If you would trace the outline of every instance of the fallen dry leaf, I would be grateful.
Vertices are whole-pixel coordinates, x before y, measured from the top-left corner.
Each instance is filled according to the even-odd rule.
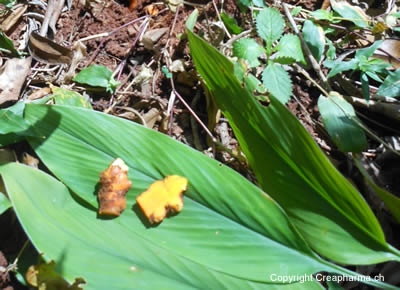
[[[101,172],[100,177],[101,188],[98,193],[99,205],[99,214],[101,215],[118,216],[125,210],[126,206],[126,195],[132,185],[131,181],[128,178],[127,173],[129,168],[121,158],[116,158],[105,171]]]
[[[380,49],[384,50],[389,53],[392,57],[390,57],[385,53],[379,49],[374,52],[373,57],[381,59],[393,65],[395,69],[396,69],[400,68],[400,61],[399,61],[394,58],[393,57],[395,57],[400,60],[400,40],[392,39],[386,39],[388,40],[384,40],[380,47]]]
[[[148,189],[136,198],[138,204],[150,223],[159,223],[164,219],[168,212],[178,212],[182,210],[183,206],[183,193],[187,188],[188,180],[183,177],[175,175],[166,177],[164,180],[154,182]]]
[[[29,38],[28,48],[31,54],[35,60],[46,63],[51,64],[70,64],[73,58],[73,51],[54,42],[34,32],[32,32]]]
[[[9,59],[1,69],[0,67],[0,105],[1,105],[9,101],[17,101],[19,98],[21,89],[30,71],[31,64],[32,58],[30,57],[22,59],[17,58]]]
[[[76,278],[71,285],[59,274],[55,270],[56,263],[53,260],[48,263],[40,263],[37,265],[33,265],[29,267],[25,275],[25,279],[29,285],[41,290],[77,290],[83,289],[80,285],[85,283],[84,279],[80,278]]]
[[[8,15],[6,19],[2,22],[0,26],[0,30],[6,33],[16,24],[25,12],[26,11],[28,6],[27,5],[23,5],[17,8]]]

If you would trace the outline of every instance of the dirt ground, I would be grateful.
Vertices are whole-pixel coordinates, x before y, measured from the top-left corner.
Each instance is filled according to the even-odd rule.
[[[71,8],[62,12],[56,26],[57,30],[54,40],[58,43],[70,48],[77,40],[95,36],[104,33],[109,33],[129,22],[158,10],[158,14],[149,21],[145,31],[165,30],[162,36],[148,47],[143,46],[140,41],[135,42],[143,22],[138,21],[115,32],[108,36],[99,36],[85,42],[87,56],[79,64],[78,69],[94,64],[104,65],[113,71],[117,71],[115,78],[123,84],[117,93],[111,96],[93,93],[88,94],[93,107],[97,110],[140,122],[138,115],[144,116],[154,113],[156,118],[152,128],[167,134],[180,141],[202,151],[208,149],[207,135],[198,125],[194,127],[190,113],[178,100],[173,110],[173,121],[168,121],[172,126],[168,126],[166,112],[171,92],[171,83],[160,70],[168,61],[183,60],[186,74],[180,72],[174,81],[177,90],[206,125],[208,121],[207,105],[201,88],[194,79],[194,67],[190,57],[187,42],[184,37],[186,18],[193,10],[193,6],[187,5],[179,8],[177,17],[163,4],[156,4],[150,0],[137,0],[134,8],[129,10],[129,1],[83,1],[73,0]],[[320,146],[327,153],[346,176],[354,178],[358,186],[364,186],[355,170],[348,165],[347,157],[336,149],[324,131],[318,124],[319,115],[316,102],[320,92],[301,76],[292,74],[294,94],[298,99],[289,101],[288,107],[298,118]],[[20,250],[26,238],[11,210],[0,216],[0,266],[6,267]],[[54,73],[47,73],[43,71],[37,71],[29,76],[32,86],[25,88],[24,95],[28,96],[35,90],[46,86],[48,81],[61,85],[61,78],[56,78]],[[208,154],[230,166],[251,180],[255,179],[249,168],[228,154],[217,150]],[[225,138],[224,144],[233,151],[237,150],[238,145],[226,121],[222,118],[213,131],[220,140]],[[384,226],[389,242],[400,248],[399,227],[386,215],[378,215]],[[246,15],[241,14],[234,0],[223,1],[224,12],[236,18],[239,24],[246,24]],[[0,289],[24,289],[11,272],[8,276],[0,273]],[[285,2],[295,5],[299,5],[310,10],[320,9],[323,0],[294,0]],[[8,36],[16,42],[20,41],[28,20],[23,17]],[[144,63],[150,69],[153,77],[151,83],[131,83],[140,73]],[[388,167],[386,171],[387,175],[386,184],[392,191],[400,192],[400,184],[394,172]],[[212,2],[199,1],[195,3],[201,6],[209,19],[216,19],[216,14]],[[44,13],[34,5],[28,5],[28,11]],[[34,63],[35,68],[44,68],[45,64]],[[83,88],[70,86],[82,94]],[[161,52],[167,48],[168,58]],[[222,3],[218,0],[215,3],[220,7]],[[371,149],[376,146],[371,142]],[[381,209],[374,208],[375,213]],[[400,173],[400,167],[395,170]]]

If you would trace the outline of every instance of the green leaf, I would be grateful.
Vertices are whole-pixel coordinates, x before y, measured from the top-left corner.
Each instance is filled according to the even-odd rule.
[[[86,68],[79,72],[73,80],[76,82],[96,87],[101,87],[105,88],[109,92],[114,92],[116,88],[120,83],[115,81],[112,76],[112,72],[106,67],[101,65],[92,65]]]
[[[1,215],[11,207],[11,204],[7,197],[6,197],[4,193],[0,192],[0,215]]]
[[[198,15],[199,14],[197,9],[195,9],[190,15],[187,19],[186,22],[186,27],[191,30],[193,30],[195,25],[197,21]]]
[[[252,74],[248,74],[245,79],[246,88],[250,90],[252,93],[257,92],[263,94],[267,92],[265,88],[261,82]]]
[[[334,64],[327,66],[328,62],[324,62],[324,65],[327,67],[333,67],[329,73],[327,77],[329,78],[334,76],[344,71],[352,70],[356,70],[358,68],[359,60],[356,58],[354,58],[349,61],[342,61],[336,62],[338,61],[332,62]]]
[[[317,10],[316,10],[310,13],[310,17],[311,16],[318,20],[325,20],[332,21],[333,17],[333,13],[330,11],[325,10],[321,9]]]
[[[296,35],[290,34],[285,34],[280,40],[280,41],[276,48],[278,51],[276,55],[276,58],[291,58],[298,62],[302,62],[303,64],[307,64],[304,58],[301,46],[300,40]]]
[[[370,97],[369,85],[369,81],[368,77],[366,73],[361,73],[360,80],[361,78],[362,91],[363,95],[367,102],[369,101]]]
[[[51,87],[53,93],[52,97],[54,98],[55,104],[71,106],[77,107],[81,107],[91,109],[93,109],[89,101],[77,92],[58,87],[54,86]]]
[[[378,40],[380,41],[376,41],[370,46],[365,48],[359,49],[356,52],[355,57],[359,59],[361,59],[361,57],[364,57],[366,59],[367,59],[372,56],[375,51],[375,50],[379,48],[383,41],[384,40]]]
[[[328,46],[329,47],[326,53],[327,58],[328,60],[332,60],[336,58],[336,48],[331,40],[327,39],[326,38]]]
[[[23,118],[24,102],[18,102],[12,106],[5,109],[0,109],[0,146],[3,146],[21,141],[23,140],[23,136],[31,135],[29,128],[29,124],[27,124]]]
[[[263,8],[266,7],[267,7],[265,3],[264,4],[264,0],[251,0],[251,1],[254,5],[254,6]]]
[[[12,55],[14,55],[19,56],[20,54],[15,48],[13,43],[1,30],[0,32],[0,48],[6,49],[6,50],[10,51]],[[10,6],[9,8],[11,8]]]
[[[302,32],[303,34],[304,39],[306,43],[310,49],[312,54],[317,61],[319,62],[321,59],[324,52],[325,45],[326,41],[325,38],[325,34],[321,26],[307,19],[304,23]]]
[[[378,90],[377,95],[389,97],[400,97],[400,68],[393,72],[388,72],[389,74],[385,79],[382,85],[381,84]]]
[[[290,218],[312,248],[322,255],[340,263],[351,264],[364,264],[381,262],[393,259],[399,261],[399,251],[386,243],[381,227],[365,201],[360,194],[337,170],[329,161],[297,119],[274,96],[269,97],[271,102],[267,108],[260,106],[247,89],[243,88],[233,75],[233,66],[231,62],[195,34],[188,31],[189,42],[192,56],[197,69],[203,78],[210,92],[232,127],[241,147],[246,155],[261,187],[278,201],[288,214]]]
[[[167,79],[173,78],[171,77],[173,76],[172,73],[168,70],[167,66],[163,65],[165,66],[162,66],[161,70],[164,74]]]
[[[360,162],[359,158],[355,158],[355,163],[365,179],[368,183],[374,190],[392,214],[395,219],[400,223],[400,198],[383,189],[374,183],[374,182]]]
[[[236,19],[233,18],[228,15],[229,14],[224,13],[220,13],[221,18],[224,24],[230,33],[234,34],[238,34],[242,32],[243,30],[242,28],[237,25]]]
[[[235,62],[234,67],[234,73],[237,79],[242,83],[244,82],[245,75],[247,71],[247,67],[245,62],[243,60],[239,59],[239,60]]]
[[[284,18],[280,15],[279,11],[273,8],[265,8],[257,15],[256,22],[256,26],[258,34],[262,39],[264,39],[267,45],[267,51],[270,52],[272,45],[272,43],[280,38],[283,32],[285,25]]]
[[[164,285],[160,288],[186,288],[195,284],[196,288],[219,289],[223,288],[238,289],[275,287],[283,281],[274,281],[274,275],[299,275],[325,271],[351,275],[358,275],[322,260],[312,252],[279,206],[266,194],[233,170],[164,135],[131,122],[101,113],[78,108],[28,104],[26,115],[42,138],[30,138],[30,142],[46,166],[79,196],[72,199],[63,184],[39,171],[17,164],[10,164],[0,169],[18,216],[37,248],[56,261],[63,257],[63,272],[68,280],[81,275],[94,290],[101,284],[104,289],[116,288],[114,282],[122,280],[121,285],[140,285],[144,288],[151,288],[160,283],[156,277],[162,276]],[[155,227],[149,227],[135,201],[138,194],[142,192],[154,181],[172,174],[188,177],[189,187],[184,197],[184,210],[177,215],[167,219]],[[117,155],[129,165],[129,175],[133,185],[127,196],[128,209],[117,219],[107,220],[96,218],[97,201],[95,194],[100,174]],[[290,289],[322,288],[315,282],[292,284]],[[127,265],[135,267],[143,275],[133,275],[128,271],[122,271]],[[90,260],[94,255],[97,259],[95,264]],[[52,233],[52,240],[43,231]],[[252,268],[247,265],[243,260],[251,262]],[[119,140],[115,144],[109,140]]]
[[[368,22],[369,24],[370,18],[364,12],[360,7],[351,5],[345,1],[341,1],[331,0],[331,5],[334,11],[347,20],[352,22],[357,26],[362,28],[366,28],[369,27]]]
[[[291,15],[296,16],[301,12],[302,8],[303,7],[298,6],[300,7],[296,7],[291,10]]]
[[[292,83],[289,74],[284,70],[282,66],[271,62],[267,66],[265,70],[263,71],[262,76],[263,83],[266,89],[281,102],[284,104],[289,100],[292,94]]]
[[[260,65],[258,58],[264,51],[263,47],[258,44],[254,39],[249,38],[245,38],[234,42],[233,47],[233,55],[243,59],[247,60],[248,63],[250,67],[256,67]]]
[[[0,0],[0,4],[2,4],[6,6],[6,8],[11,9],[12,7],[16,2],[16,0]],[[0,46],[1,48],[1,44]]]
[[[51,187],[35,173],[30,181],[14,164],[1,171],[9,192],[13,191],[6,179],[11,175],[26,181],[26,185],[16,180],[17,185],[25,188],[22,195],[18,189],[10,195],[22,224],[27,223],[21,215],[26,213],[26,218],[35,221],[25,228],[39,250],[49,255],[55,250],[62,254],[63,242],[68,245],[64,264],[65,270],[73,271],[68,277],[81,276],[90,283],[107,283],[103,281],[89,281],[91,273],[102,273],[86,256],[96,256],[96,265],[106,272],[117,265],[127,263],[143,270],[148,277],[133,276],[122,270],[113,280],[122,275],[139,283],[156,283],[154,278],[159,275],[172,280],[167,285],[186,286],[191,283],[199,288],[216,289],[226,288],[239,289],[252,287],[260,288],[264,282],[271,283],[273,273],[309,274],[328,269],[335,271],[312,252],[291,224],[279,206],[267,195],[233,170],[164,135],[131,122],[101,113],[77,108],[28,104],[25,115],[32,123],[41,138],[30,138],[30,142],[45,165],[87,204],[84,208],[71,199],[65,189]],[[153,182],[171,174],[185,176],[189,181],[189,187],[184,196],[184,210],[175,216],[167,219],[156,227],[148,227],[141,212],[137,210],[136,197]],[[97,198],[95,194],[100,174],[116,156],[122,158],[129,167],[129,176],[133,185],[127,196],[128,209],[117,219],[111,220],[96,219]],[[57,235],[55,229],[44,229],[56,237],[54,241],[42,234],[43,227],[50,222],[65,234]],[[28,198],[38,200],[16,203],[15,198]],[[110,254],[114,260],[108,263],[104,261]],[[243,260],[250,261],[253,267],[243,264]],[[26,207],[25,203],[33,204],[37,209]],[[52,255],[48,258],[58,260],[58,255]],[[87,252],[86,245],[93,249]],[[82,262],[78,269],[73,267]]]
[[[351,104],[342,98],[339,94],[332,92],[329,98],[320,95],[318,102],[318,106],[324,125],[330,136],[339,149],[344,152],[361,152],[366,148],[367,144],[365,133],[351,118],[357,118],[354,109]]]
[[[238,6],[241,12],[243,13],[247,12],[248,8],[252,5],[251,4],[250,0],[237,0],[236,3]],[[193,29],[192,27],[191,31]]]

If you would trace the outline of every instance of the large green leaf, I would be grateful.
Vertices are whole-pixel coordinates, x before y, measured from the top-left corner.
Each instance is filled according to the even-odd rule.
[[[106,222],[122,225],[124,234],[130,233],[135,238],[130,242],[140,247],[142,242],[154,241],[156,250],[187,259],[207,269],[225,288],[262,287],[262,285],[251,281],[270,283],[274,281],[272,274],[300,276],[321,271],[335,272],[341,274],[355,274],[322,260],[312,252],[278,205],[267,195],[233,170],[166,136],[131,122],[88,110],[56,106],[27,105],[25,115],[40,137],[29,139],[36,152],[52,172],[57,176],[87,203],[88,210],[93,217],[97,203],[95,194],[100,172],[106,168],[112,159],[119,157],[126,161],[130,169],[129,176],[133,183],[133,187],[128,194],[127,201],[129,205],[134,205],[136,196],[143,191],[155,180],[173,174],[185,176],[189,181],[189,188],[185,195],[185,208],[180,214],[164,221],[157,227],[148,227],[136,205],[131,209],[126,210],[120,218]],[[222,287],[213,286],[205,277],[196,280],[204,282],[198,287],[218,289]],[[186,271],[181,266],[177,264],[176,271]],[[299,283],[296,287],[310,287]],[[166,258],[162,263],[172,263]]]
[[[365,169],[361,163],[360,159],[355,159],[355,163],[357,167],[358,168],[365,179],[384,203],[393,216],[397,221],[399,224],[400,222],[400,198],[383,189],[376,184]]]
[[[209,90],[233,128],[234,132],[252,167],[262,188],[278,201],[310,245],[319,253],[332,260],[349,264],[362,264],[375,263],[390,260],[399,260],[399,251],[386,243],[381,227],[365,201],[352,185],[343,177],[329,161],[298,120],[278,101],[272,96],[270,105],[266,108],[261,107],[247,90],[241,87],[234,75],[232,63],[217,51],[196,35],[188,31],[191,52],[197,69],[204,79]]]
[[[164,241],[159,246],[172,255],[179,255],[206,267],[236,278],[267,282],[271,282],[268,273],[276,273],[278,265],[285,261],[282,271],[294,274],[303,273],[313,273],[326,268],[311,251],[294,229],[278,205],[258,188],[232,170],[194,150],[173,140],[166,136],[128,121],[86,110],[55,106],[27,105],[25,117],[32,123],[40,138],[30,138],[30,142],[39,156],[49,169],[84,200],[92,210],[98,205],[95,194],[100,172],[106,168],[112,159],[120,156],[130,167],[129,176],[133,183],[133,187],[128,194],[127,201],[129,205],[134,205],[136,196],[145,190],[151,183],[168,175],[175,174],[187,177],[189,181],[189,189],[185,195],[185,206],[183,212],[172,218],[165,220],[159,227],[146,229],[142,215],[128,209],[115,223],[124,222],[125,230],[154,241]],[[251,268],[242,261],[249,261]]]
[[[25,121],[22,116],[25,104],[22,102],[18,102],[12,106],[5,109],[0,109],[0,146],[4,146],[13,143],[23,140],[23,136],[29,135],[29,125]]]
[[[194,210],[192,205],[184,205],[191,214],[180,213],[181,226],[191,224],[191,229],[181,228],[184,234],[190,231],[192,236],[186,240],[183,248],[179,249],[178,245],[169,245],[175,240],[183,238],[180,234],[176,236],[169,236],[174,232],[178,233],[179,223],[170,223],[166,221],[157,228],[146,227],[132,210],[127,210],[118,220],[96,219],[96,212],[79,205],[65,186],[52,177],[36,169],[15,163],[11,163],[0,167],[0,171],[18,217],[28,236],[38,250],[43,253],[46,260],[54,259],[57,263],[57,269],[70,283],[79,276],[86,280],[85,289],[126,289],[132,287],[142,289],[190,289],[194,288],[213,289],[247,289],[278,288],[276,284],[263,284],[244,280],[224,273],[189,258],[186,253],[188,248],[193,250],[196,241],[199,248],[216,245],[216,240],[224,240],[230,235],[233,223],[225,229],[222,224],[213,224],[215,215],[202,216],[199,211]],[[226,245],[233,255],[252,246],[256,247],[255,251],[259,250],[252,240],[244,241],[240,233],[236,232],[237,236]],[[288,289],[322,289],[316,282],[303,284],[299,283],[288,285]],[[247,267],[257,271],[257,264],[253,264],[253,260],[249,259],[247,263],[236,262],[243,268]],[[175,247],[177,252],[169,250],[168,247]],[[153,236],[153,232],[159,232],[158,237]],[[215,257],[206,255],[207,260]],[[264,261],[269,256],[263,256]]]
[[[4,193],[0,192],[0,215],[4,213],[7,209],[11,207],[11,204],[7,197],[6,197]]]
[[[331,92],[329,98],[321,95],[318,100],[318,107],[324,124],[331,138],[341,151],[346,152],[360,152],[366,148],[367,142],[365,134],[363,130],[353,119],[358,119],[354,109],[351,104],[346,101],[342,96],[335,92]]]

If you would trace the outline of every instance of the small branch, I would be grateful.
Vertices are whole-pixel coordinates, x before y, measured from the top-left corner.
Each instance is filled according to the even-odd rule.
[[[212,0],[213,5],[216,12],[218,18],[221,23],[222,26],[225,32],[229,39],[230,38],[232,37],[221,18],[220,14],[216,5],[215,0]]]
[[[296,34],[299,38],[302,44],[302,46],[306,55],[314,70],[315,70],[319,77],[322,83],[322,87],[323,87],[325,91],[331,91],[331,88],[317,61],[316,61],[311,52],[302,35],[297,28],[297,27],[289,10],[287,4],[283,3],[282,3],[286,15],[292,27]]]

